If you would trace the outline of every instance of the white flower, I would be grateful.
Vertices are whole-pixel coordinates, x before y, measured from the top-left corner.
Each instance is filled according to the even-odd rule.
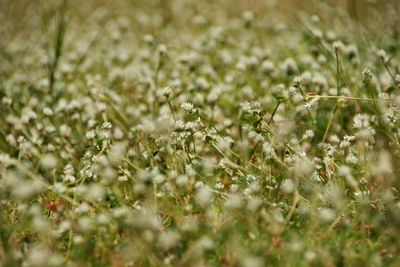
[[[102,124],[102,128],[105,129],[111,129],[112,127],[112,123],[110,122],[105,122]]]
[[[12,162],[12,158],[7,154],[0,154],[0,163],[1,163],[5,165],[11,164]]]
[[[387,62],[388,59],[385,51],[381,49],[377,51],[377,56],[380,58],[385,62]]]
[[[231,184],[230,187],[230,191],[233,192],[237,192],[239,190],[239,186],[236,184]]]
[[[250,21],[254,20],[255,16],[253,12],[251,11],[245,11],[244,13],[243,11],[242,17],[243,17],[245,21]]]
[[[352,164],[356,164],[358,161],[358,159],[354,153],[349,153],[347,157],[346,158],[346,163]]]
[[[353,117],[353,127],[357,129],[364,128],[365,128],[369,127],[370,123],[369,124],[370,119],[369,115],[365,114],[358,114]]]
[[[20,135],[19,137],[18,135],[17,142],[19,143],[23,143],[27,140],[26,139],[24,136]]]
[[[272,61],[268,60],[267,60],[262,63],[262,67],[265,72],[269,73],[273,72],[273,71],[275,68],[275,66]]]
[[[193,110],[194,107],[193,104],[189,102],[184,102],[186,103],[182,103],[180,106],[182,109],[188,112],[194,111]]]
[[[264,156],[268,159],[274,158],[276,156],[275,151],[272,145],[268,142],[264,142],[262,146],[263,152],[264,152]]]
[[[53,110],[51,108],[47,107],[43,108],[43,114],[47,115],[45,116],[49,116],[53,115]]]
[[[321,221],[327,223],[333,221],[335,217],[335,211],[329,208],[322,208],[319,213],[319,218],[320,216]]]
[[[368,128],[360,130],[360,131],[356,133],[357,137],[361,138],[362,139],[367,140],[371,138],[375,135],[375,131],[372,127],[368,127]]]
[[[224,189],[224,185],[220,182],[218,182],[217,184],[216,182],[215,188],[220,190]]]
[[[344,48],[344,44],[340,41],[335,41],[333,44],[334,49],[341,50],[345,49]]]
[[[364,77],[364,81],[368,81],[367,82],[371,81],[373,76],[370,68],[366,67],[368,68],[365,68],[362,72],[362,73]]]
[[[57,165],[58,160],[57,159],[53,154],[45,154],[42,158],[40,164],[41,162],[41,166],[46,169],[54,169]]]
[[[396,74],[395,79],[396,82],[400,84],[400,74]]]
[[[241,207],[243,203],[243,199],[242,199],[241,195],[237,194],[232,194],[230,195],[229,195],[227,200],[224,203],[224,207],[228,209],[237,209]]]
[[[167,97],[171,95],[172,95],[173,91],[171,87],[164,87],[161,91],[162,95],[163,95]]]
[[[74,182],[76,179],[74,175],[75,173],[75,171],[72,165],[70,164],[69,164],[65,166],[63,171],[64,175],[64,177],[63,175],[64,180],[71,182]]]
[[[91,130],[86,133],[86,138],[88,139],[92,139],[96,137],[96,132],[93,130]]]
[[[213,194],[211,190],[208,186],[201,186],[198,190],[196,194],[196,198],[197,202],[201,205],[205,205],[209,204],[212,199]]]
[[[292,180],[288,179],[286,179],[282,182],[281,186],[281,190],[286,194],[289,194],[293,192],[295,188],[295,186]]]
[[[314,133],[313,130],[307,130],[303,136],[303,139],[307,139],[312,138],[314,137]]]

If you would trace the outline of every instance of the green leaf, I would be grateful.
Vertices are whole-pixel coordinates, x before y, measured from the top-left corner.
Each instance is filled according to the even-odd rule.
[[[212,143],[213,142],[213,138],[211,136],[207,136],[206,135],[205,140],[207,143]]]
[[[396,91],[396,87],[394,86],[390,86],[386,91],[389,93],[392,93],[395,89]]]
[[[283,101],[285,98],[283,96],[276,93],[272,93],[272,96],[279,102]]]

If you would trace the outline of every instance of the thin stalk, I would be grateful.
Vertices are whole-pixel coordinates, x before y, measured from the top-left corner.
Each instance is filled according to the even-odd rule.
[[[307,98],[308,96],[308,94],[307,96],[303,90],[302,91],[300,84],[299,87],[298,87],[303,97],[304,102],[307,103],[306,97]],[[310,119],[311,122],[313,123],[312,115],[311,114],[310,109],[307,108],[308,115]]]
[[[299,197],[298,191],[296,190],[293,197],[292,204],[288,213],[285,220],[287,225],[289,223],[292,216],[295,210],[300,198]]]
[[[332,112],[332,115],[330,119],[326,128],[322,142],[323,144],[325,141],[330,128],[332,122],[334,118],[334,116],[338,108],[338,104],[336,104]]]
[[[383,60],[382,61],[382,62],[386,71],[387,71],[390,76],[395,83],[396,81],[396,80],[394,76],[390,70],[387,63]]]
[[[67,0],[64,0],[60,9],[60,13],[58,19],[57,29],[55,39],[56,37],[54,48],[54,55],[52,63],[49,66],[49,82],[50,92],[52,92],[54,88],[55,82],[55,75],[62,53],[62,49],[63,47],[65,34],[66,30],[66,26],[65,11],[67,3]]]
[[[269,121],[268,120],[268,125],[270,125],[273,120],[275,114],[277,110],[282,102],[283,101],[279,101],[276,106],[273,112]]]
[[[343,99],[354,100],[369,101],[376,102],[380,101],[387,102],[391,103],[393,101],[387,100],[379,100],[367,98],[351,97],[346,96],[342,96],[338,95],[339,96],[327,95],[308,95],[309,98],[313,98],[320,97],[318,98],[336,99]]]
[[[340,81],[339,76],[340,70],[339,59],[339,55],[337,47],[335,50],[336,62],[336,79],[337,91],[337,95],[339,95]]]
[[[172,116],[174,120],[175,123],[176,121],[176,120],[172,106],[170,101],[168,99],[168,105],[171,112]]]

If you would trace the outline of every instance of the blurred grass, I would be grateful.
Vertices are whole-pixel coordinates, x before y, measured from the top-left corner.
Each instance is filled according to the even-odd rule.
[[[245,1],[233,0],[205,0],[201,1],[189,0],[118,0],[111,1],[101,0],[89,0],[85,1],[69,0],[69,12],[77,18],[84,19],[102,8],[106,9],[115,16],[124,15],[136,17],[138,22],[149,19],[156,13],[161,15],[163,26],[171,24],[184,29],[188,25],[182,22],[196,15],[202,15],[216,20],[226,17],[237,17],[247,10],[253,11],[258,16],[272,16],[283,22],[297,24],[298,17],[323,14],[321,18],[327,27],[339,25],[356,34],[366,31],[371,32],[382,38],[388,34],[399,35],[400,9],[400,2],[396,0],[281,0],[249,0]],[[18,1],[0,0],[0,9],[1,33],[10,36],[15,36],[22,33],[29,34],[29,30],[37,26],[36,15],[44,15],[47,19],[55,14],[57,9],[63,2],[59,0],[55,1],[25,0]],[[183,9],[185,13],[181,14]]]

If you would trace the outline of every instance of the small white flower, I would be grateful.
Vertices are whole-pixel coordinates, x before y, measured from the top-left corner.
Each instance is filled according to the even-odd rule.
[[[343,50],[344,48],[344,44],[340,41],[335,41],[333,44],[334,49],[339,50]]]
[[[358,161],[358,159],[354,153],[349,153],[347,157],[346,158],[346,163],[352,164],[356,164]]]
[[[173,91],[171,87],[164,87],[161,91],[162,95],[163,95],[167,97],[172,95]]]
[[[269,142],[264,142],[266,143],[263,143],[262,147],[265,157],[268,159],[274,158],[276,156],[275,151],[273,147]]]
[[[88,139],[92,139],[96,137],[96,132],[93,130],[91,130],[86,133],[86,138]]]
[[[242,16],[246,22],[247,21],[250,22],[250,21],[254,20],[255,16],[253,12],[251,11],[246,11],[244,12],[243,12]]]
[[[396,82],[400,84],[400,74],[396,74],[395,79]]]
[[[215,188],[220,190],[224,189],[224,185],[220,182],[218,182],[215,186]]]
[[[373,76],[370,68],[366,67],[368,68],[365,68],[362,72],[362,73],[364,77],[364,81],[367,81],[368,82],[372,80]]]
[[[112,127],[112,123],[110,122],[105,122],[102,124],[102,128],[105,129],[111,129]]]
[[[182,109],[188,112],[194,111],[193,110],[194,107],[193,104],[189,102],[184,102],[186,103],[182,103],[180,106]]]
[[[43,114],[47,116],[50,116],[54,114],[52,109],[48,107],[44,107],[46,108],[43,108]]]
[[[201,205],[206,205],[210,203],[212,199],[213,194],[211,190],[208,186],[201,186],[198,190],[196,194],[196,198],[197,202]]]
[[[263,62],[262,65],[263,70],[267,73],[270,73],[274,71],[275,67],[275,66],[272,61],[268,60],[267,60]]]
[[[286,194],[289,194],[293,192],[295,188],[295,186],[292,180],[288,179],[286,179],[282,182],[281,186],[281,190]]]
[[[19,137],[18,135],[17,142],[19,143],[23,143],[27,140],[26,139],[24,136],[20,135]]]
[[[307,130],[303,136],[304,140],[305,139],[313,138],[314,137],[314,133],[313,130]]]
[[[235,184],[231,184],[229,189],[230,189],[231,192],[237,192],[239,189],[239,185]]]
[[[319,216],[321,221],[325,223],[328,223],[334,220],[336,214],[335,211],[329,208],[322,208],[319,212]]]
[[[387,55],[386,56],[386,52],[382,49],[381,49],[377,51],[377,56],[381,58],[381,59],[385,59]]]

